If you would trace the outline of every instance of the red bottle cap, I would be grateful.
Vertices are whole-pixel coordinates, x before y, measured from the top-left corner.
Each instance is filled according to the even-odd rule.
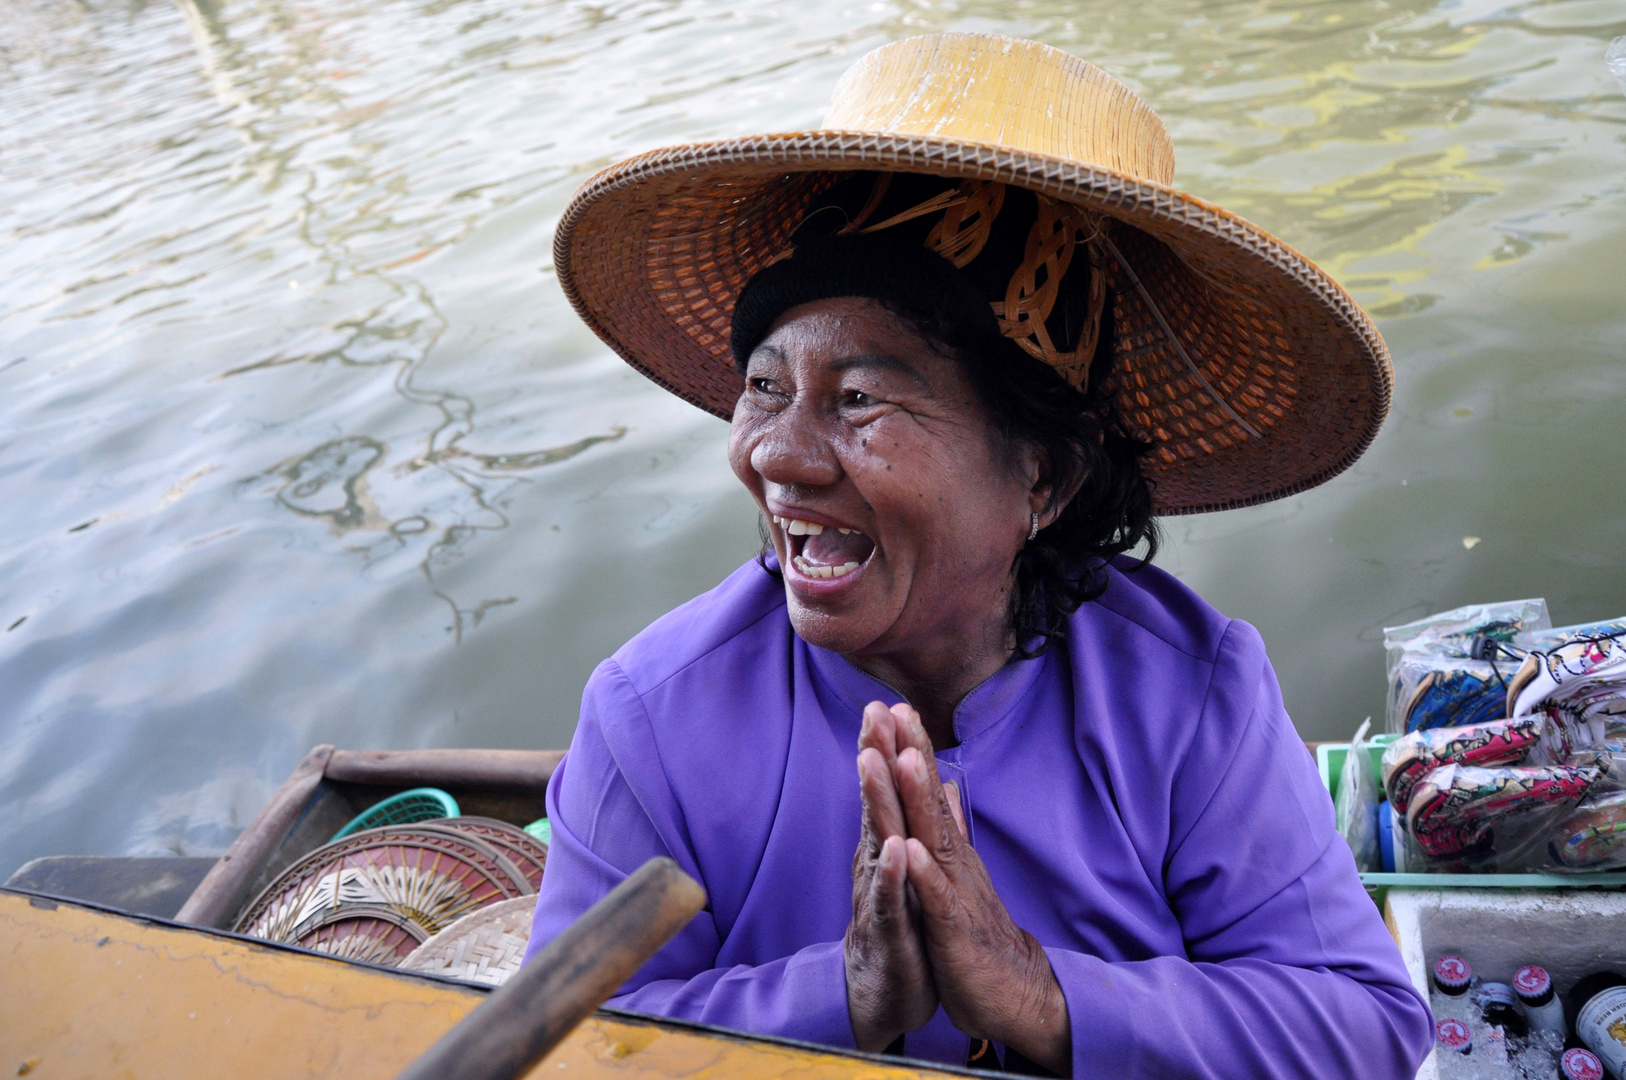
[[[1440,957],[1434,964],[1434,980],[1442,991],[1450,995],[1460,994],[1468,988],[1472,979],[1472,970],[1468,963],[1460,956],[1449,954]]]
[[[1560,1060],[1562,1074],[1565,1080],[1604,1080],[1605,1072],[1600,1059],[1590,1051],[1582,1048],[1573,1048],[1564,1052]]]
[[[1471,1034],[1468,1028],[1460,1021],[1453,1019],[1445,1019],[1437,1023],[1437,1040],[1444,1049],[1466,1054],[1471,1050]]]
[[[1537,965],[1529,965],[1519,968],[1513,978],[1512,984],[1519,998],[1529,1004],[1537,1003],[1551,992],[1552,984],[1548,971]]]

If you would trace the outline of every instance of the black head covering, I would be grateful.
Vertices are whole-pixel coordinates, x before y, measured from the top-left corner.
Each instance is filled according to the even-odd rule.
[[[1023,188],[1007,187],[980,250],[960,268],[927,244],[945,213],[939,210],[888,225],[888,220],[961,188],[961,181],[925,175],[864,173],[854,174],[819,196],[792,237],[793,249],[750,279],[739,295],[732,318],[731,351],[740,369],[780,315],[798,305],[841,296],[870,297],[929,325],[954,326],[962,337],[985,340],[990,349],[1018,348],[1001,330],[992,305],[1006,301],[1013,276],[1022,268],[1039,210],[1039,197]],[[1045,326],[1057,350],[1070,351],[1096,328],[1089,304],[1091,266],[1081,247],[1070,263]]]

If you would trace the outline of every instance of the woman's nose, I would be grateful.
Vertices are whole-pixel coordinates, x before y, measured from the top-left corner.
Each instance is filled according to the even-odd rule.
[[[824,419],[806,398],[794,402],[772,419],[752,450],[750,459],[753,469],[769,483],[784,486],[821,486],[835,483],[842,474],[842,469]]]

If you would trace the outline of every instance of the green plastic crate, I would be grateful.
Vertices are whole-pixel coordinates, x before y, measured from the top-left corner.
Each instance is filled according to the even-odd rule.
[[[1396,873],[1364,872],[1359,875],[1363,883],[1381,906],[1388,889],[1392,887],[1431,888],[1626,888],[1626,872],[1604,872],[1580,874],[1517,873],[1513,874]],[[1350,743],[1320,743],[1316,750],[1317,763],[1322,781],[1335,803]],[[1381,788],[1381,758],[1383,750],[1400,736],[1383,733],[1368,740],[1374,752],[1370,754],[1374,778]]]
[[[1322,743],[1317,746],[1316,757],[1321,779],[1335,802],[1349,749],[1351,743]],[[1372,750],[1368,755],[1372,768],[1372,777],[1378,788],[1382,788],[1381,767],[1381,758],[1383,751],[1399,737],[1392,734],[1378,734],[1367,740]]]
[[[375,804],[355,817],[331,837],[330,842],[345,838],[357,832],[393,824],[407,824],[461,816],[460,808],[454,797],[439,788],[419,787],[398,793]]]

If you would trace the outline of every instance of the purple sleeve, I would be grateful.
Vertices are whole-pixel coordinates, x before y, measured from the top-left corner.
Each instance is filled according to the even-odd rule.
[[[596,671],[585,690],[581,719],[567,755],[550,782],[546,800],[553,836],[527,951],[526,961],[649,858],[672,857],[687,873],[706,884],[689,845],[681,812],[665,783],[640,699],[614,664],[607,662]],[[847,1004],[842,941],[810,945],[791,955],[760,966],[716,967],[720,939],[710,905],[607,1002],[614,1007],[837,1046],[854,1046]]]
[[[1118,963],[1062,949],[1046,950],[1069,1005],[1075,1077],[1160,1076],[1228,1078],[1303,1077],[1411,1078],[1432,1043],[1432,1022],[1376,909],[1359,882],[1352,856],[1335,830],[1330,803],[1283,707],[1278,686],[1255,630],[1234,622],[1223,641],[1195,738],[1173,781],[1171,826],[1163,886],[1186,940],[1187,956]]]

